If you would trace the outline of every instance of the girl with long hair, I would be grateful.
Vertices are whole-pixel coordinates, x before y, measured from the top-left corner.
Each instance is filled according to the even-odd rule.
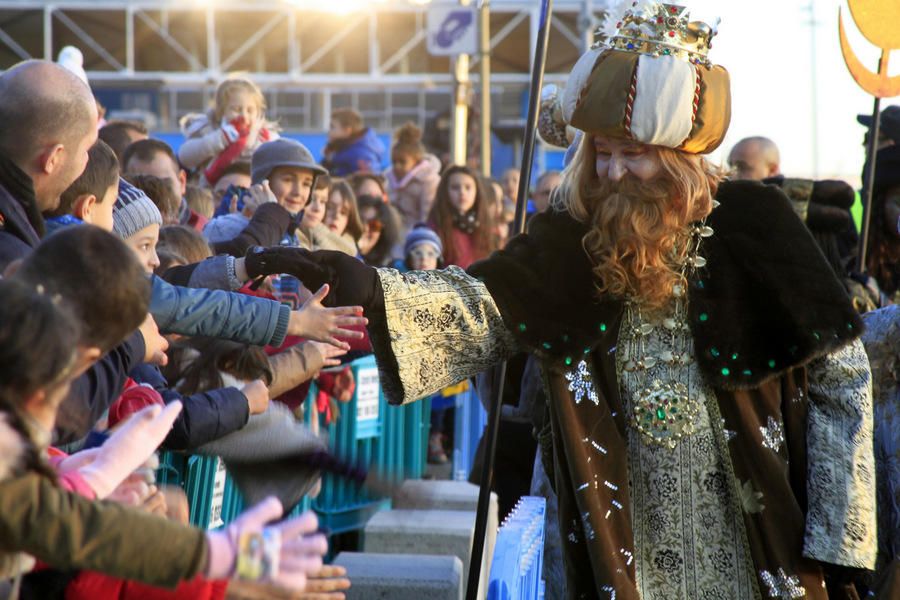
[[[436,231],[441,239],[444,252],[443,257],[446,264],[466,268],[474,262],[488,256],[497,246],[493,225],[494,208],[488,200],[480,177],[474,170],[467,166],[454,165],[445,170],[439,185],[429,221],[429,225]]]

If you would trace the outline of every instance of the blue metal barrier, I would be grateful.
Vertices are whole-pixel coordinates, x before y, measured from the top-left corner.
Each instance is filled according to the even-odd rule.
[[[487,414],[471,384],[467,390],[457,395],[455,405],[453,464],[453,479],[457,481],[467,481],[474,461],[475,453],[487,422]]]
[[[491,567],[487,596],[488,600],[542,600],[544,588],[541,578],[543,558],[546,500],[541,497],[526,497],[521,498],[498,531]]]
[[[400,407],[388,406],[380,385],[374,357],[367,356],[350,363],[357,385],[352,401],[341,405],[341,417],[328,425],[320,424],[328,433],[329,445],[337,456],[348,462],[369,466],[388,479],[420,478],[424,472],[427,442],[430,423],[430,400],[424,400]],[[241,494],[218,457],[190,456],[164,451],[160,457],[161,466],[157,473],[157,482],[181,486],[185,491],[189,503],[191,523],[199,528],[217,528],[232,521],[245,508]],[[322,525],[337,533],[362,528],[373,513],[390,506],[390,498],[372,495],[369,491],[343,478],[325,473],[322,479],[322,489],[315,499],[305,498],[290,514],[297,515],[312,507],[319,514]],[[313,385],[306,402],[315,402],[316,390]],[[310,422],[309,410],[305,421]]]

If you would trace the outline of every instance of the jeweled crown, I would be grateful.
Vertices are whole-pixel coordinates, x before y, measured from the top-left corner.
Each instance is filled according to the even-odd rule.
[[[609,48],[653,56],[662,56],[669,55],[696,64],[710,67],[711,63],[707,57],[713,38],[717,32],[716,27],[700,21],[690,21],[688,8],[680,5],[655,2],[633,2],[631,7],[615,24],[615,32],[604,42]]]

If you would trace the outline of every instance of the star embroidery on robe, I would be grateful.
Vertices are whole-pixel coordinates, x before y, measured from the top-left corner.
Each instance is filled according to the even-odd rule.
[[[778,452],[784,440],[784,432],[782,424],[774,419],[773,417],[769,416],[767,422],[767,427],[759,427],[762,437],[762,445],[776,452]]]
[[[795,576],[788,576],[780,567],[775,575],[766,570],[760,571],[760,577],[769,589],[768,590],[769,597],[784,600],[789,600],[797,598],[802,598],[806,595],[806,591],[804,587],[799,585],[799,578]]]
[[[574,393],[576,405],[578,404],[586,397],[590,399],[595,405],[599,405],[599,399],[595,391],[586,361],[581,360],[574,370],[565,373],[565,378],[569,382],[568,389]]]

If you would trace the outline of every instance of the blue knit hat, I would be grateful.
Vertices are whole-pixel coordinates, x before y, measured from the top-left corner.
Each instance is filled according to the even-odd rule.
[[[422,244],[429,244],[435,249],[440,257],[443,253],[441,240],[437,234],[425,225],[416,225],[407,235],[404,247],[404,256],[408,256],[413,248]]]
[[[159,209],[145,193],[120,177],[119,182],[118,195],[113,208],[113,232],[124,240],[153,223],[163,226],[163,220]]]

